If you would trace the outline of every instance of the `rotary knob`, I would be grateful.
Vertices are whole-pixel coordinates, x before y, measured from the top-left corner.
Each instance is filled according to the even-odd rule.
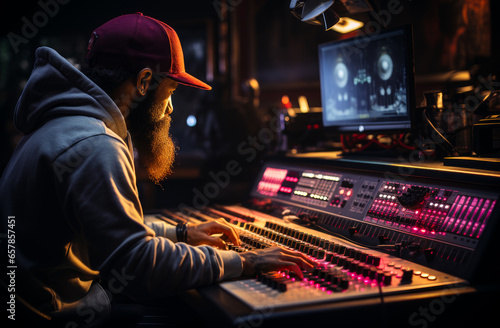
[[[384,273],[383,280],[383,284],[386,285],[386,286],[391,284],[392,276],[390,273]]]
[[[402,271],[402,281],[406,282],[410,282],[412,281],[413,273],[413,269],[409,268],[403,268]]]
[[[349,280],[346,278],[341,278],[339,283],[339,287],[344,290],[348,289],[349,285]]]

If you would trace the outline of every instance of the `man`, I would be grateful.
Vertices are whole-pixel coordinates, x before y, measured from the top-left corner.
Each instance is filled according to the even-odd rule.
[[[151,179],[157,182],[168,176],[174,157],[175,147],[168,133],[172,108],[171,97],[178,84],[209,90],[209,86],[185,72],[180,42],[174,30],[162,22],[138,13],[115,18],[94,30],[89,43],[84,74],[76,69],[52,49],[44,47],[37,49],[35,67],[17,104],[14,120],[16,125],[25,135],[19,143],[0,181],[1,214],[5,233],[10,222],[9,229],[15,231],[16,297],[46,315],[58,318],[65,316],[87,324],[98,323],[109,311],[109,301],[115,294],[122,293],[133,299],[142,300],[167,296],[178,291],[235,277],[254,274],[259,270],[290,269],[301,275],[300,268],[310,268],[314,263],[301,254],[278,248],[240,254],[224,250],[224,242],[212,234],[223,233],[235,244],[239,243],[237,232],[225,222],[218,221],[187,227],[187,241],[194,245],[206,244],[219,247],[204,246],[194,247],[178,242],[176,227],[159,224],[145,225],[136,185],[132,141]],[[93,315],[90,323],[86,314],[91,310]],[[108,281],[103,287],[99,281]]]

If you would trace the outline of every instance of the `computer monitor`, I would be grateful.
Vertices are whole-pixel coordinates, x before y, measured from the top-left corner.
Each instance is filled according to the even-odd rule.
[[[323,124],[326,130],[344,133],[409,131],[411,127],[415,96],[414,81],[413,42],[411,26],[405,27],[373,34],[366,34],[353,38],[331,42],[319,45],[319,58],[321,89],[323,113]]]

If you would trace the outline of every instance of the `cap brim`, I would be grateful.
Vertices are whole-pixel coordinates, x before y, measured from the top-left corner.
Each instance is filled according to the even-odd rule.
[[[212,88],[211,86],[200,80],[185,72],[183,73],[179,73],[175,74],[169,73],[163,73],[167,76],[173,80],[185,85],[205,90],[211,90]]]

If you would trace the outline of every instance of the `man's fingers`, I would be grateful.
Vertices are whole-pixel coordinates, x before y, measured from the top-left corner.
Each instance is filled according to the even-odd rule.
[[[231,229],[232,230],[234,235],[237,236],[237,241],[239,241],[235,244],[239,246],[241,243],[240,239],[239,238],[239,234],[236,228],[232,225],[228,223],[225,219],[221,218],[216,221],[227,227]]]
[[[284,251],[290,255],[294,256],[299,257],[304,261],[311,265],[316,265],[316,261],[311,258],[303,253],[287,249],[284,249]]]
[[[282,254],[281,259],[285,261],[292,262],[301,267],[304,269],[310,269],[314,267],[316,263],[316,262],[313,261],[309,259],[304,259],[299,252],[294,254]]]
[[[226,235],[232,243],[239,246],[241,243],[238,234],[234,228],[228,225],[223,224],[217,221],[214,221],[212,227],[211,225],[211,229],[210,234],[218,233],[222,233]]]
[[[301,270],[297,264],[293,262],[283,261],[279,261],[276,263],[276,267],[275,270],[288,270],[293,271],[296,275],[302,279],[303,278],[303,274]]]
[[[224,242],[224,241],[217,237],[208,237],[207,239],[207,243],[212,246],[217,247],[220,249],[225,250],[227,250],[227,246]]]

